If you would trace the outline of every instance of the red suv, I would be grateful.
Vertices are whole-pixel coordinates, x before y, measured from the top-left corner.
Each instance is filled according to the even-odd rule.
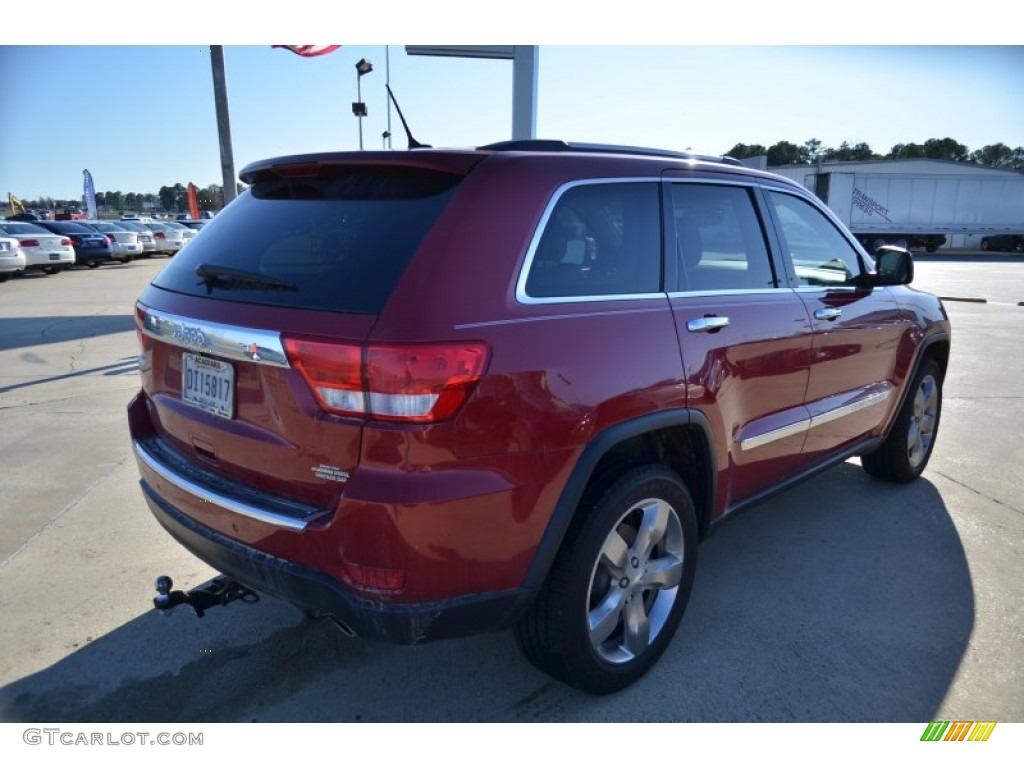
[[[604,693],[627,686],[651,668],[677,630],[693,584],[698,542],[728,516],[854,455],[876,477],[906,483],[922,473],[935,442],[951,329],[939,299],[908,287],[914,269],[908,252],[891,249],[871,260],[831,212],[801,186],[731,160],[636,148],[525,140],[465,150],[338,153],[285,157],[251,164],[240,175],[251,186],[162,271],[137,301],[143,388],[127,410],[145,498],[160,523],[185,547],[237,583],[329,617],[355,635],[408,644],[512,627],[523,653],[542,670],[578,688]]]

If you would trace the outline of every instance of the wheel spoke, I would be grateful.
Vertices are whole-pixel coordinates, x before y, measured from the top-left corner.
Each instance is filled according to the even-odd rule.
[[[612,575],[618,577],[623,573],[628,563],[629,551],[628,545],[617,530],[611,532],[604,543],[600,553],[599,566],[603,566],[610,571]]]
[[[650,645],[650,623],[644,607],[643,601],[637,596],[627,605],[624,614],[624,638],[623,647],[634,656],[640,656]]]
[[[643,508],[643,513],[638,532],[632,548],[632,554],[638,557],[643,562],[649,557],[652,550],[663,538],[668,525],[669,513],[669,506],[662,501],[656,501]]]
[[[680,558],[670,555],[649,561],[642,582],[645,587],[651,589],[666,589],[676,587],[681,583],[683,571],[683,563]]]
[[[612,588],[598,605],[589,611],[588,618],[589,632],[592,645],[596,648],[612,634],[618,625],[621,615],[626,592],[616,586]]]

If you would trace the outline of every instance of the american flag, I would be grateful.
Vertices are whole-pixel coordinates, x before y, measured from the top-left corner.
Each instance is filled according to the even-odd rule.
[[[289,50],[303,57],[311,57],[326,54],[334,51],[341,47],[340,45],[273,45],[272,48],[281,48]]]

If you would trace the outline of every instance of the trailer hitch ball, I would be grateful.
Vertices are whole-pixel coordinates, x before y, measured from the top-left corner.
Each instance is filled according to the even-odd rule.
[[[173,581],[169,576],[161,575],[155,581],[155,588],[159,595],[153,598],[154,606],[167,616],[173,608],[179,602],[172,599],[171,595],[171,591],[173,587]]]

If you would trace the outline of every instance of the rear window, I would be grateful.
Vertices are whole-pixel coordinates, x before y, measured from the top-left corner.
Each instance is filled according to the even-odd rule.
[[[327,167],[314,177],[287,178],[265,175],[204,227],[203,232],[154,279],[155,286],[180,293],[248,303],[366,314],[379,314],[418,246],[450,198],[461,176],[416,169]]]

